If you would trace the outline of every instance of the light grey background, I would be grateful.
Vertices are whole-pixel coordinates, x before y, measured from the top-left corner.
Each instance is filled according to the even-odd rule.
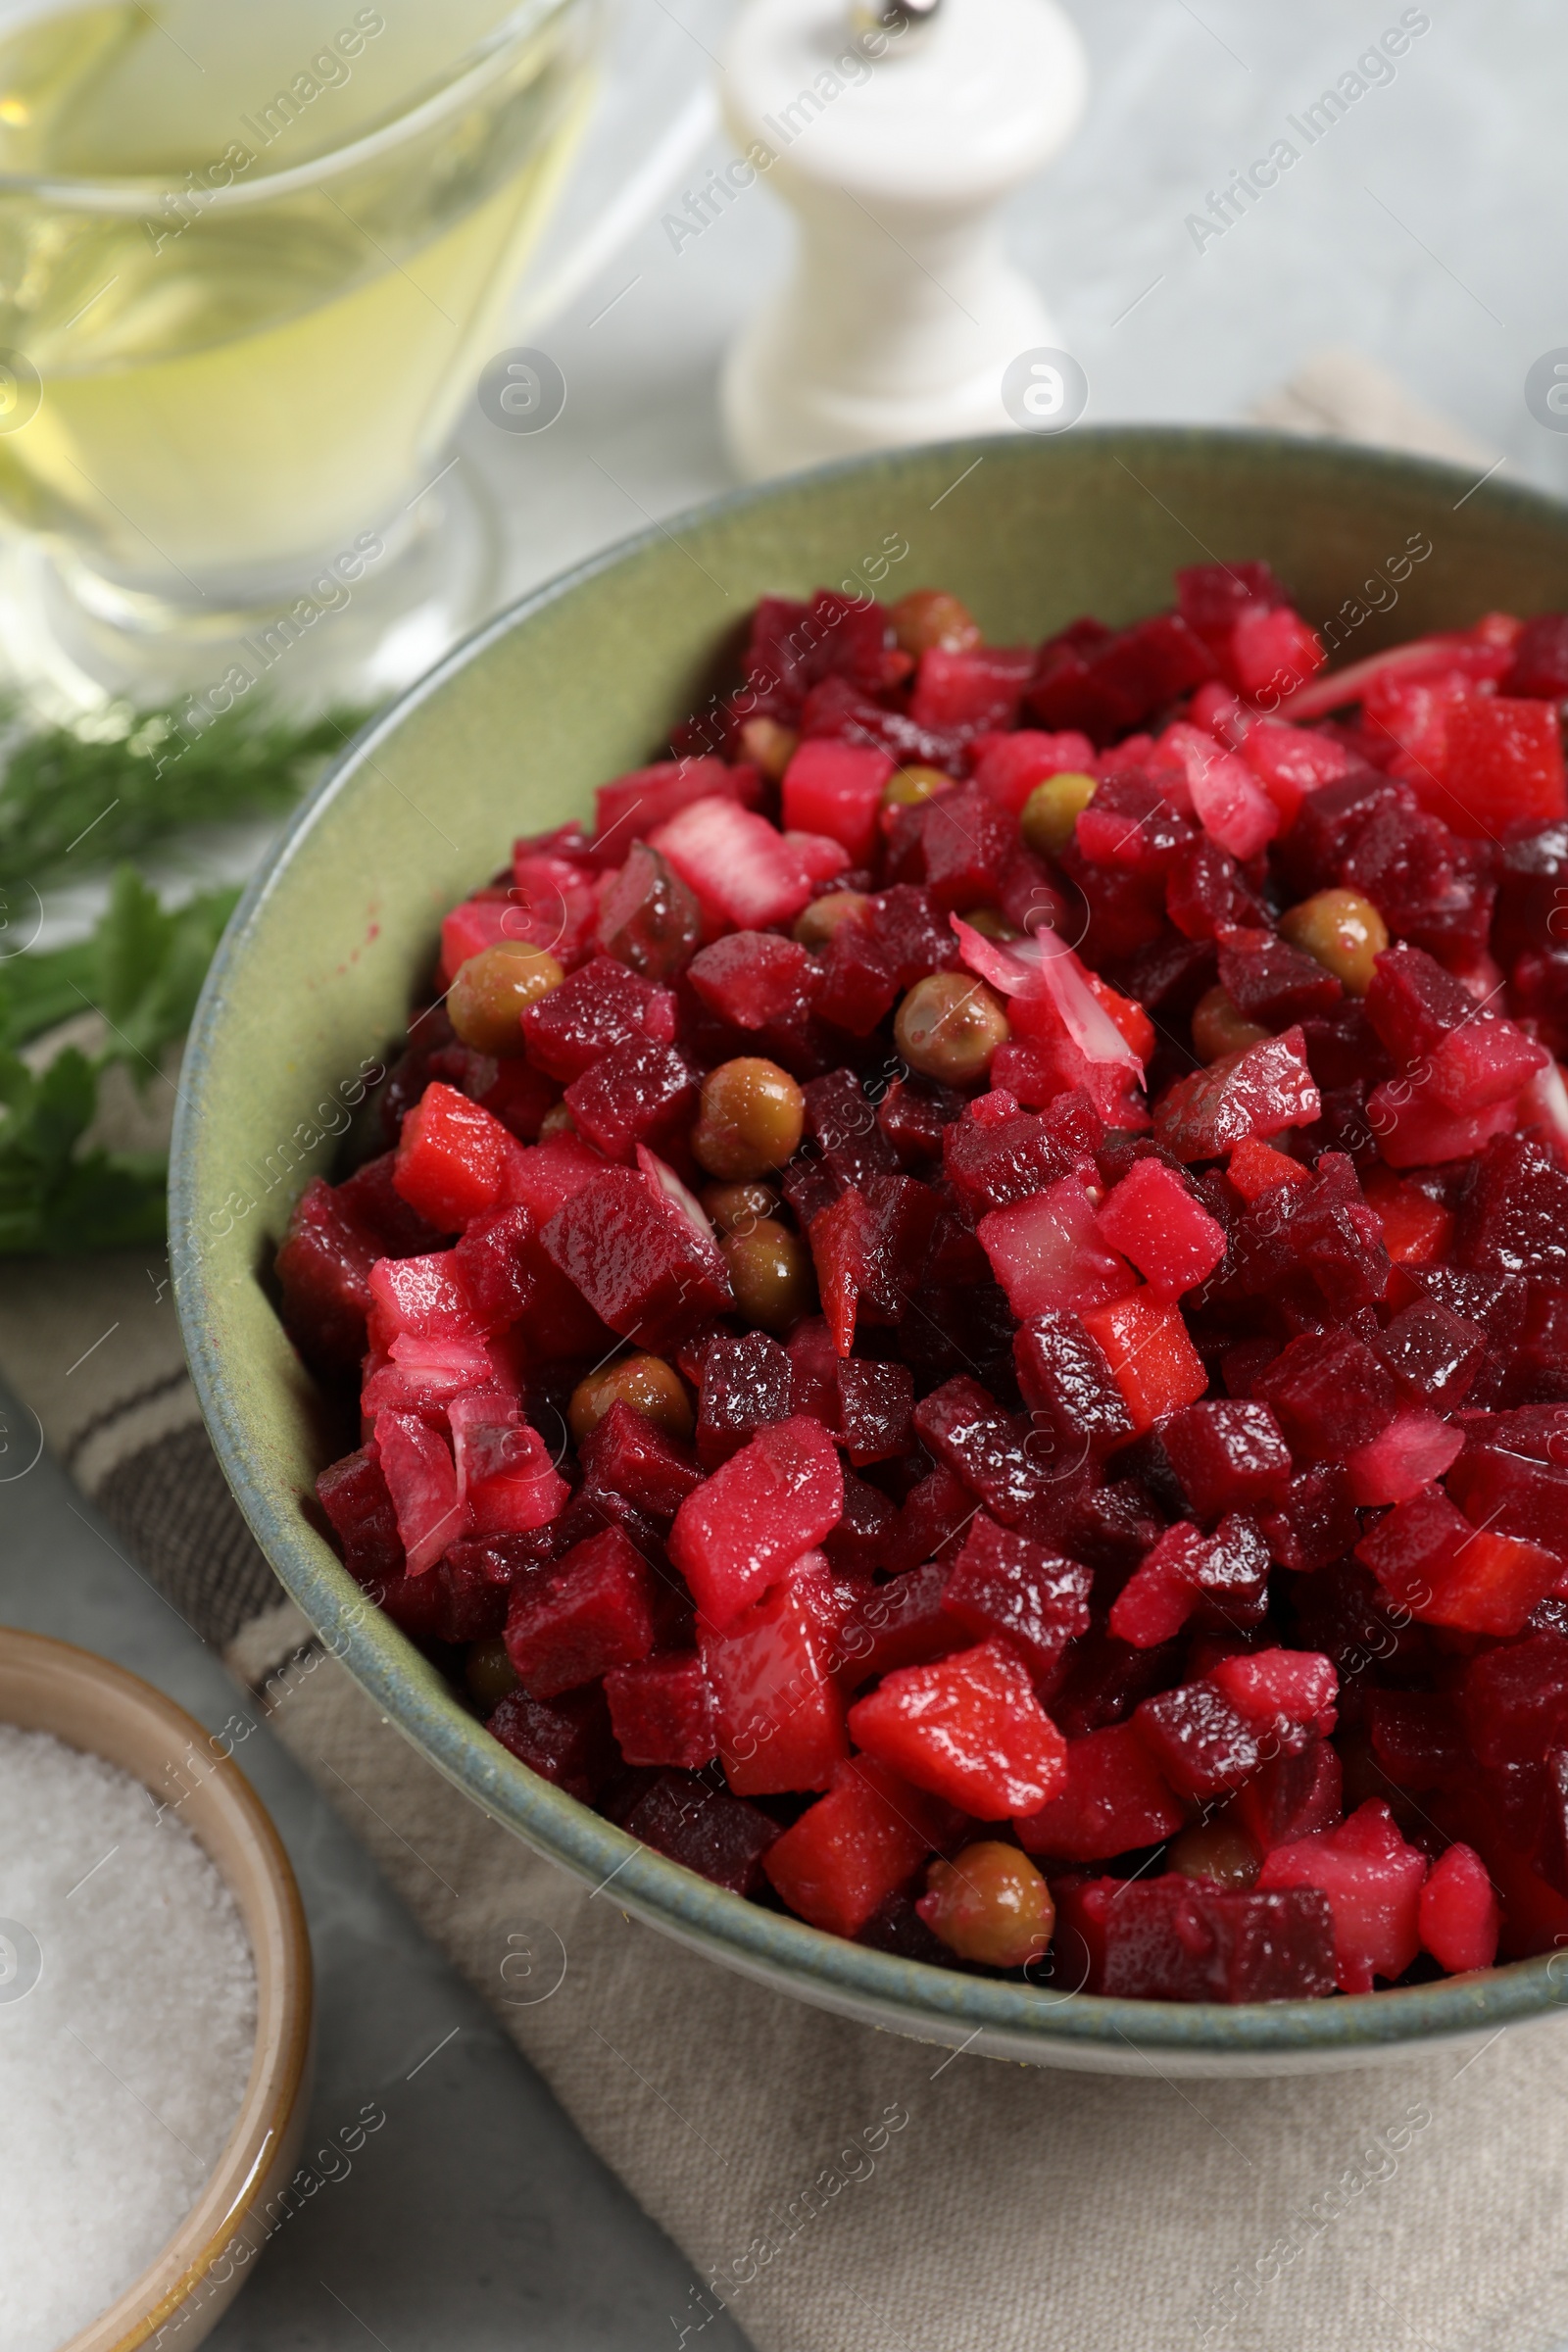
[[[1060,336],[1091,379],[1090,417],[1233,418],[1318,348],[1347,343],[1375,359],[1505,461],[1504,477],[1568,489],[1568,439],[1544,431],[1524,408],[1523,377],[1537,355],[1568,339],[1562,120],[1568,95],[1568,22],[1558,0],[1436,0],[1393,85],[1372,90],[1236,228],[1199,252],[1184,222],[1225,176],[1259,153],[1402,12],[1393,1],[1071,0],[1093,60],[1092,112],[1071,153],[1011,211],[1011,242],[1052,300]],[[488,2352],[674,2346],[691,2273],[594,2160],[498,2031],[398,1912],[354,1844],[284,1756],[259,1734],[245,1759],[280,1823],[307,1890],[321,1976],[319,2127],[324,2135],[372,2095],[387,2107],[388,2127],[270,2251],[214,2341],[216,2352]],[[527,439],[495,431],[474,407],[459,443],[466,470],[500,513],[509,594],[727,485],[712,386],[725,342],[787,261],[787,226],[760,188],[678,254],[656,219],[541,340],[567,377],[566,413],[548,432]],[[46,1464],[0,1493],[0,1620],[59,1633],[122,1658],[217,1725],[234,1705],[224,1675]],[[727,0],[637,0],[636,65],[617,97],[654,136],[716,47]],[[722,2321],[705,2332],[713,2352],[740,2344]],[[458,2036],[408,2080],[456,2025]]]

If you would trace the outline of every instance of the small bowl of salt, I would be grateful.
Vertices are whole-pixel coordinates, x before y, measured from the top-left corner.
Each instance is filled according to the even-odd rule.
[[[294,1875],[268,1814],[220,1740],[141,1679],[88,1652],[42,1637],[0,1629],[0,2345],[8,2352],[188,2352],[210,2332],[287,2207],[310,2093],[312,1979],[309,1939]]]

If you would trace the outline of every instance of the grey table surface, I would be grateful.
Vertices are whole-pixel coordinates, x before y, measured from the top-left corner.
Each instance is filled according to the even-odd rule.
[[[1392,83],[1371,88],[1250,215],[1200,249],[1186,221],[1222,180],[1284,134],[1286,120],[1346,73],[1401,10],[1324,1],[1068,0],[1093,58],[1092,112],[1070,153],[1011,209],[1009,237],[1052,300],[1061,338],[1090,374],[1092,417],[1232,418],[1324,345],[1352,345],[1503,459],[1506,478],[1568,490],[1568,441],[1534,420],[1523,400],[1529,365],[1568,336],[1559,272],[1567,196],[1557,129],[1568,85],[1568,17],[1549,0],[1435,7]],[[389,2126],[270,2249],[212,2341],[216,2352],[502,2352],[503,2347],[640,2349],[674,2342],[692,2273],[577,2134],[470,1992],[420,1938],[347,1833],[265,1732],[247,1743],[246,1762],[281,1829],[304,1886],[320,1975],[320,2059],[314,2120],[324,2135],[370,2096],[385,2104]],[[724,343],[786,261],[788,231],[771,197],[760,191],[677,252],[658,216],[542,338],[566,375],[570,399],[557,426],[529,440],[495,433],[474,411],[457,446],[503,523],[507,596],[728,484],[713,389]],[[0,1621],[58,1634],[122,1659],[217,1726],[234,1704],[224,1672],[122,1553],[48,1460],[0,1492]],[[731,0],[630,0],[660,10],[690,77],[709,74]],[[666,62],[650,103],[665,110],[682,72]],[[712,2352],[744,2340],[722,2320]]]

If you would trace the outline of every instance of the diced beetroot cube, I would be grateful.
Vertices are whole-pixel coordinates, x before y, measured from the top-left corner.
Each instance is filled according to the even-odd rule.
[[[1480,1273],[1535,1274],[1560,1282],[1568,1279],[1568,1169],[1541,1141],[1522,1138],[1494,1143],[1484,1154],[1464,1203],[1461,1246],[1462,1262]]]
[[[982,1119],[970,1114],[945,1127],[940,1143],[946,1178],[974,1217],[1026,1200],[1069,1174],[1074,1157],[1055,1141],[1043,1117],[1018,1111],[1001,1119]]]
[[[944,1606],[977,1640],[1001,1636],[1020,1652],[1036,1676],[1048,1679],[1069,1642],[1089,1630],[1092,1576],[1090,1570],[997,1523],[982,1510],[973,1521],[947,1587]]]
[[[1239,1294],[1269,1298],[1300,1272],[1308,1273],[1334,1317],[1345,1318],[1387,1298],[1391,1272],[1378,1216],[1363,1198],[1353,1165],[1343,1152],[1322,1152],[1309,1184],[1281,1189],[1276,1198],[1250,1212],[1232,1236],[1233,1281]]]
[[[696,893],[710,930],[762,929],[792,921],[813,896],[816,884],[852,863],[846,851],[813,835],[790,840],[761,816],[725,799],[713,798],[694,802],[647,838]]]
[[[1178,1793],[1196,1799],[1232,1795],[1257,1769],[1263,1757],[1252,1726],[1212,1684],[1199,1681],[1144,1700],[1133,1713],[1133,1724],[1160,1772]]]
[[[312,1180],[296,1204],[275,1262],[285,1329],[311,1364],[323,1372],[350,1372],[357,1366],[366,1348],[366,1317],[371,1300],[367,1279],[384,1248],[378,1236],[354,1214],[343,1197],[346,1188],[333,1188],[319,1178]]]
[[[859,1303],[863,1297],[875,1298],[884,1290],[876,1219],[871,1205],[862,1193],[853,1187],[809,1219],[808,1236],[823,1310],[838,1352],[847,1357],[853,1352]]]
[[[823,1622],[828,1600],[829,1571],[819,1552],[798,1558],[766,1596],[732,1616],[720,1631],[706,1614],[699,1619],[699,1648],[712,1692],[719,1751],[730,1788],[741,1796],[826,1788],[835,1765],[847,1757],[843,1703],[832,1680],[832,1642]]]
[[[1174,985],[1200,969],[1211,977],[1213,963],[1198,952],[1203,943],[1212,942],[1222,927],[1254,925],[1266,920],[1266,910],[1247,883],[1239,862],[1204,834],[1176,854],[1165,879],[1165,906],[1171,922],[1190,946],[1174,964]],[[1173,943],[1165,942],[1161,952],[1169,954]],[[1150,1002],[1147,989],[1137,992]]]
[[[1328,1900],[1312,1889],[1266,1890],[1216,1890],[1202,1886],[1197,1908],[1216,1942],[1216,1960],[1211,1965],[1211,1983],[1223,1958],[1225,1995],[1232,2003],[1295,2000],[1327,1995],[1335,1978],[1332,1913]]]
[[[501,892],[463,902],[443,918],[437,975],[437,984],[445,989],[465,962],[487,948],[507,940],[525,938],[529,928],[523,912],[513,906],[508,894]],[[528,943],[548,947],[547,939]]]
[[[1452,1212],[1387,1168],[1370,1170],[1366,1182],[1366,1199],[1380,1220],[1386,1250],[1393,1264],[1428,1264],[1446,1255],[1453,1226]]]
[[[459,1231],[478,1216],[505,1202],[509,1174],[519,1152],[508,1131],[487,1111],[446,1084],[433,1081],[405,1120],[398,1148],[394,1180],[400,1196],[441,1232]]]
[[[369,1269],[366,1288],[376,1318],[376,1329],[384,1346],[405,1332],[419,1339],[472,1341],[479,1337],[479,1324],[462,1273],[462,1263],[455,1249],[418,1257],[377,1260]]]
[[[1474,1525],[1530,1542],[1562,1556],[1568,1552],[1568,1475],[1507,1448],[1499,1434],[1499,1443],[1476,1442],[1469,1445],[1447,1479],[1447,1492]],[[1485,1433],[1472,1431],[1473,1437],[1480,1441]]]
[[[1466,1741],[1458,1698],[1449,1692],[1371,1690],[1364,1694],[1365,1717],[1376,1760],[1388,1778],[1398,1787],[1421,1790],[1461,1786],[1476,1768]]]
[[[1552,824],[1568,814],[1561,737],[1556,712],[1548,703],[1500,695],[1468,697],[1449,713],[1442,773],[1444,820],[1455,831],[1479,839],[1494,839],[1500,834]]]
[[[877,1125],[875,1109],[853,1072],[842,1068],[808,1083],[804,1089],[808,1129],[841,1185],[867,1191],[875,1178],[897,1174],[896,1158]]]
[[[1140,1649],[1150,1649],[1173,1639],[1198,1607],[1200,1574],[1210,1551],[1209,1540],[1191,1522],[1182,1522],[1165,1528],[1112,1603],[1107,1623],[1111,1636]]]
[[[764,1865],[769,1880],[789,1908],[817,1928],[853,1938],[889,1897],[906,1885],[942,1836],[943,1809],[928,1796],[870,1756],[855,1756],[835,1768],[829,1788],[769,1849]]]
[[[1466,1024],[1447,1033],[1426,1058],[1421,1093],[1438,1105],[1457,1114],[1490,1108],[1512,1099],[1550,1062],[1546,1050],[1510,1021],[1485,1008],[1477,1008]]]
[[[837,1375],[840,1361],[831,1331],[822,1316],[804,1317],[791,1334],[786,1350],[792,1371],[791,1410],[816,1420],[835,1437],[839,1436],[840,1396]]]
[[[629,1159],[637,1143],[665,1146],[689,1128],[698,1102],[698,1073],[682,1054],[668,1047],[645,1040],[612,1049],[566,1088],[564,1100],[581,1134],[610,1159]]]
[[[1568,613],[1547,612],[1526,619],[1513,646],[1510,665],[1499,681],[1499,691],[1507,697],[1536,697],[1557,702],[1568,696]]]
[[[557,1519],[568,1495],[568,1486],[556,1470],[543,1437],[523,1421],[517,1397],[495,1388],[472,1390],[452,1399],[447,1411],[453,1436],[459,1493],[470,1533],[479,1536],[525,1533]]]
[[[675,1000],[671,992],[610,957],[596,956],[554,990],[527,1007],[521,1023],[529,1059],[548,1075],[568,1083],[576,1079],[616,1047],[638,1044],[671,1045],[675,1034]]]
[[[1135,1290],[1137,1281],[1128,1266],[1100,1234],[1095,1207],[1080,1176],[1066,1176],[1030,1198],[985,1215],[979,1223],[978,1236],[1015,1316],[1022,1321],[1054,1309],[1083,1309]]]
[[[536,1700],[520,1688],[508,1692],[486,1723],[490,1734],[530,1769],[583,1803],[593,1803],[614,1767],[616,1754],[604,1696],[598,1688],[566,1692],[553,1701]]]
[[[1324,785],[1342,779],[1351,767],[1350,756],[1344,746],[1324,736],[1274,718],[1259,718],[1248,730],[1239,751],[1273,801],[1286,830],[1293,824],[1304,798]]]
[[[1336,1728],[1337,1676],[1332,1661],[1318,1652],[1276,1648],[1236,1654],[1216,1662],[1209,1670],[1209,1679],[1248,1721],[1256,1725],[1300,1727],[1326,1739]]]
[[[1356,1556],[1371,1568],[1387,1592],[1422,1622],[1502,1637],[1517,1635],[1563,1572],[1558,1555],[1522,1540],[1472,1527],[1435,1486],[1393,1509],[1356,1545]]]
[[[1087,736],[1073,731],[1049,734],[1037,730],[1021,729],[981,737],[975,745],[974,780],[1007,812],[1017,817],[1034,787],[1056,773],[1081,773],[1093,767],[1095,749]]]
[[[709,1230],[700,1231],[680,1202],[639,1171],[610,1167],[572,1197],[550,1219],[539,1238],[546,1254],[611,1329],[655,1349],[670,1347],[705,1317],[733,1304],[725,1263]]]
[[[1013,1525],[1045,1485],[1049,1463],[1042,1461],[1027,1427],[1004,1411],[985,1388],[965,1375],[950,1380],[920,1402],[914,1413],[914,1428],[930,1451],[999,1519]]]
[[[1138,1159],[1110,1193],[1097,1215],[1100,1238],[1131,1261],[1148,1282],[1153,1298],[1172,1299],[1203,1282],[1225,1256],[1225,1230],[1197,1201],[1179,1176],[1157,1158]]]
[[[1122,1723],[1066,1742],[1066,1783],[1044,1807],[1013,1822],[1020,1843],[1030,1852],[1071,1861],[1101,1861],[1171,1836],[1183,1826],[1187,1811],[1155,1768],[1134,1726]]]
[[[585,1474],[600,1487],[621,1494],[652,1520],[662,1522],[671,1519],[683,1500],[703,1484],[703,1475],[691,1447],[667,1434],[647,1416],[618,1398],[579,1448]]]
[[[536,1229],[542,1228],[562,1205],[605,1170],[604,1157],[573,1132],[565,1132],[515,1154],[508,1189],[514,1200],[527,1209]]]
[[[650,1570],[621,1528],[612,1528],[570,1550],[541,1587],[526,1586],[515,1592],[506,1631],[508,1653],[523,1687],[532,1697],[548,1699],[597,1679],[612,1668],[632,1665],[647,1656],[655,1642]]]
[[[940,1464],[911,1490],[904,1504],[895,1541],[886,1565],[897,1574],[938,1556],[956,1557],[956,1537],[967,1526],[977,1506],[969,1489],[945,1466]]]
[[[1368,1445],[1393,1423],[1399,1405],[1392,1377],[1367,1346],[1349,1330],[1305,1333],[1292,1343],[1254,1379],[1253,1392],[1273,1407],[1297,1455],[1306,1461],[1329,1458]]]
[[[1266,1761],[1232,1800],[1234,1815],[1261,1854],[1300,1838],[1337,1827],[1342,1819],[1343,1771],[1339,1754],[1327,1740],[1309,1738],[1297,1749],[1287,1749]]]
[[[1369,1992],[1376,1974],[1392,1981],[1403,1973],[1419,1950],[1419,1906],[1427,1867],[1424,1855],[1402,1838],[1386,1802],[1369,1798],[1338,1829],[1304,1837],[1266,1854],[1258,1883],[1261,1889],[1316,1886],[1327,1895],[1333,1912],[1337,1982],[1344,1992]]]
[[[923,1171],[927,1163],[943,1155],[947,1130],[959,1120],[965,1107],[964,1098],[953,1090],[921,1080],[895,1079],[877,1107],[878,1128],[893,1149],[902,1167]]]
[[[652,1657],[606,1672],[604,1689],[617,1744],[626,1763],[638,1767],[664,1766],[698,1770],[712,1761],[718,1751],[710,1692],[701,1658],[694,1650]]]
[[[335,1535],[344,1563],[357,1582],[368,1587],[393,1581],[405,1573],[405,1555],[394,1504],[373,1446],[364,1447],[333,1464],[318,1478],[316,1492]]]
[[[1330,1906],[1319,1892],[1304,1890],[1267,1892],[1222,1888],[1176,1873],[1122,1882],[1101,1881],[1095,1947],[1101,1956],[1087,1974],[1087,1988],[1111,1996],[1187,2001],[1250,2002],[1291,2000],[1327,1994],[1334,1985],[1334,1946]],[[1060,1954],[1076,1982],[1089,1951],[1080,1932]]]
[[[1188,1163],[1219,1157],[1246,1136],[1265,1140],[1287,1129],[1311,1124],[1321,1114],[1321,1099],[1308,1067],[1302,1032],[1298,1024],[1276,1037],[1235,1052],[1169,1088],[1154,1108],[1154,1135],[1179,1158]]]
[[[958,652],[935,646],[921,654],[910,704],[910,714],[916,725],[938,732],[968,732],[1010,727],[1016,718],[1019,703],[1034,666],[1034,649],[992,648],[981,645]]]
[[[660,1530],[621,1494],[585,1480],[552,1528],[556,1553],[562,1556],[580,1544],[594,1540],[612,1527],[621,1530],[646,1561],[657,1558],[661,1548]],[[656,1630],[662,1633],[671,1626],[683,1637],[690,1629],[680,1622],[688,1612],[672,1581],[665,1583],[662,1573],[653,1594],[657,1605]]]
[[[1209,1521],[1232,1509],[1250,1510],[1285,1500],[1293,1473],[1291,1455],[1275,1415],[1267,1404],[1256,1400],[1220,1399],[1196,1402],[1171,1415],[1161,1429],[1161,1442],[1192,1505],[1200,1518]]]
[[[703,1467],[711,1472],[741,1448],[760,1428],[787,1420],[792,1412],[794,1388],[791,1358],[777,1341],[759,1331],[736,1337],[722,1336],[714,1340],[704,1356],[696,1445]]]
[[[1363,1507],[1405,1502],[1443,1475],[1456,1459],[1464,1443],[1462,1433],[1429,1410],[1420,1407],[1401,1410],[1375,1440],[1347,1453],[1346,1462],[1355,1501]]]
[[[1461,1706],[1468,1740],[1480,1764],[1495,1772],[1538,1763],[1549,1750],[1562,1745],[1568,1733],[1568,1641],[1554,1631],[1543,1630],[1504,1647],[1479,1653],[1465,1670]]]
[[[1207,1386],[1207,1373],[1191,1341],[1179,1309],[1140,1289],[1127,1297],[1080,1309],[1080,1319],[1106,1358],[1136,1431],[1142,1431],[1202,1396]]]
[[[1287,604],[1286,595],[1267,563],[1245,561],[1232,564],[1215,563],[1180,567],[1175,574],[1178,608],[1183,618],[1204,641],[1228,652],[1231,632],[1242,612],[1254,603],[1265,612]]]
[[[920,812],[925,885],[936,905],[951,911],[985,903],[993,894],[1016,835],[1005,814],[980,785],[970,783],[923,804]]]
[[[1232,1148],[1227,1164],[1227,1178],[1249,1204],[1282,1184],[1303,1185],[1310,1182],[1310,1171],[1290,1156],[1249,1135]]]
[[[1327,660],[1326,650],[1312,629],[1287,605],[1265,609],[1254,602],[1239,612],[1229,639],[1230,663],[1243,692],[1257,697],[1267,690],[1286,696],[1305,685]]]
[[[759,1433],[680,1505],[669,1539],[670,1557],[685,1576],[704,1615],[714,1627],[726,1625],[767,1589],[789,1564],[816,1545],[838,1521],[843,1505],[843,1476],[836,1447],[817,1422],[794,1416]]]
[[[849,1728],[856,1742],[907,1779],[984,1821],[1037,1811],[1060,1786],[1065,1772],[1065,1740],[1038,1703],[1027,1667],[1002,1642],[988,1642],[931,1664],[896,1670],[850,1710]]]
[[[596,852],[617,859],[627,855],[635,838],[646,837],[694,802],[713,797],[729,797],[743,806],[754,806],[760,792],[753,769],[727,766],[720,759],[701,758],[656,763],[600,786],[596,792]]]
[[[894,771],[894,762],[884,751],[848,742],[817,738],[801,743],[785,771],[781,789],[783,821],[786,829],[832,837],[844,847],[851,864],[867,863],[879,835],[877,824],[883,789]]]
[[[932,1188],[907,1175],[897,1173],[873,1180],[868,1192],[876,1220],[885,1293],[879,1303],[892,1320],[900,1323],[924,1284],[943,1216],[942,1200]]]
[[[1472,1847],[1460,1841],[1450,1845],[1434,1865],[1421,1891],[1418,1914],[1420,1944],[1450,1974],[1461,1974],[1494,1966],[1501,1925],[1501,1909],[1485,1865]]]
[[[507,1590],[489,1580],[474,1563],[471,1546],[460,1543],[430,1570],[416,1577],[402,1576],[372,1590],[376,1602],[410,1639],[422,1646],[440,1643],[456,1646],[494,1639],[503,1631],[508,1603]]]
[[[541,1255],[534,1237],[532,1216],[524,1206],[513,1205],[485,1213],[471,1222],[451,1253],[454,1274],[469,1305],[471,1320],[483,1331],[491,1334],[506,1330],[533,1306],[540,1285]],[[387,1329],[386,1309],[382,1308],[379,1327]]]
[[[658,853],[636,840],[620,867],[600,877],[594,944],[599,953],[624,964],[653,982],[667,982],[688,964],[702,938],[702,912],[694,895]]]
[[[1267,1028],[1278,1029],[1313,1015],[1331,1012],[1344,997],[1341,982],[1313,957],[1268,929],[1229,928],[1218,933],[1218,966],[1220,982],[1242,1014]]]
[[[1435,1299],[1420,1298],[1394,1317],[1375,1343],[1376,1351],[1407,1394],[1422,1402],[1448,1409],[1462,1402],[1486,1352],[1486,1332]]]
[[[1260,1512],[1257,1522],[1272,1555],[1281,1565],[1299,1573],[1309,1573],[1344,1557],[1356,1541],[1359,1527],[1348,1477],[1342,1466],[1330,1463],[1299,1472],[1293,1479],[1280,1510]]]
[[[885,1564],[898,1523],[898,1508],[887,1495],[867,1483],[846,1473],[844,1510],[838,1526],[823,1540],[822,1548],[835,1572],[867,1578]]]
[[[846,1689],[853,1689],[897,1668],[924,1664],[971,1644],[971,1636],[943,1606],[951,1569],[949,1560],[928,1560],[924,1565],[896,1575],[861,1595],[842,1630],[838,1646],[844,1660],[839,1671]]]
[[[598,912],[598,876],[590,861],[532,851],[521,841],[514,846],[507,937],[521,939],[555,955],[568,972],[591,948]]]
[[[858,1037],[868,1036],[892,1009],[900,992],[897,968],[889,953],[878,938],[872,917],[864,913],[838,923],[820,964],[816,1007],[822,1018]]]
[[[1082,727],[1099,744],[1108,744],[1214,673],[1214,660],[1207,647],[1177,613],[1161,613],[1092,643],[1086,632],[1102,624],[1073,624],[1085,633],[1075,643],[1072,630],[1042,647],[1037,670],[1026,697],[1029,710],[1048,727]]]
[[[1133,1434],[1132,1420],[1104,1353],[1074,1315],[1051,1311],[1033,1318],[1014,1335],[1013,1355],[1020,1390],[1034,1416],[1037,1429],[1054,1433],[1058,1447],[1070,1447],[1075,1441],[1092,1452],[1102,1452]]]
[[[1463,986],[1422,950],[1400,942],[1377,956],[1373,976],[1364,1001],[1367,1016],[1396,1063],[1408,1064],[1436,1052],[1448,1034],[1477,1017],[1477,1006]]]
[[[703,949],[688,968],[688,978],[705,1004],[720,1018],[746,1031],[767,1028],[798,1029],[808,1020],[820,982],[821,967],[804,947],[768,932],[734,932]]]
[[[407,1573],[415,1577],[431,1568],[463,1531],[456,1471],[451,1451],[442,1437],[418,1417],[409,1412],[382,1410],[375,1414],[375,1442],[379,1463],[396,1514],[399,1537],[405,1548]]]
[[[1261,1623],[1267,1611],[1269,1559],[1268,1546],[1254,1518],[1234,1511],[1221,1519],[1197,1569],[1199,1603],[1194,1622],[1214,1631],[1237,1636]]]
[[[778,1825],[759,1809],[692,1775],[667,1770],[640,1796],[625,1817],[624,1828],[641,1842],[737,1895],[755,1894],[761,1886],[761,1860],[778,1835]]]
[[[838,1418],[834,1431],[856,1468],[904,1455],[910,1444],[914,1398],[912,1374],[905,1364],[850,1357],[837,1363]]]

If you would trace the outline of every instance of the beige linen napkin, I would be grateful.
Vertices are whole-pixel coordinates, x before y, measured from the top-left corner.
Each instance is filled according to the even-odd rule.
[[[1538,2352],[1568,2339],[1568,2250],[1559,2223],[1568,2182],[1568,2034],[1555,2024],[1505,2033],[1479,2050],[1330,2076],[1250,2083],[1102,2078],[1032,2070],[928,2047],[834,2019],[714,1969],[536,1858],[426,1766],[349,1681],[277,1588],[238,1516],[200,1426],[161,1257],[0,1266],[0,1369],[143,1572],[214,1644],[431,1936],[483,1995],[589,2139],[691,2258],[694,2279],[663,2339],[679,2352],[726,2306],[763,2352],[1161,2352],[1201,2344],[1256,2352]],[[1317,431],[1368,412],[1367,363],[1346,374],[1320,359],[1299,399]],[[1384,379],[1373,416],[1398,415],[1403,396]]]

